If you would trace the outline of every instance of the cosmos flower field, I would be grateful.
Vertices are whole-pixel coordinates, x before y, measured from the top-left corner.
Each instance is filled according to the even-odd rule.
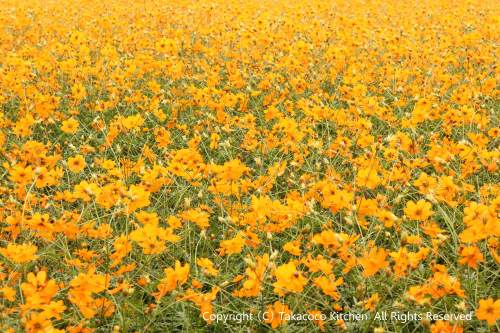
[[[0,332],[58,333],[125,332],[428,332],[433,333],[500,332],[500,193],[499,150],[500,134],[499,69],[500,3],[492,0],[325,0],[202,0],[198,1],[52,0],[1,0],[0,13]]]

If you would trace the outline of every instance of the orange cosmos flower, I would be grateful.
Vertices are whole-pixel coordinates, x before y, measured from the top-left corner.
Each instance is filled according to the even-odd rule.
[[[476,269],[478,265],[479,262],[483,262],[484,261],[484,257],[480,250],[477,246],[466,246],[468,247],[463,247],[461,251],[460,252],[461,257],[462,257],[459,261],[460,264],[464,265],[466,264],[472,268]]]
[[[79,123],[76,119],[72,118],[69,119],[62,122],[61,130],[65,133],[70,134],[72,134],[76,133],[79,127]]]
[[[76,83],[78,84],[73,85],[71,89],[72,97],[74,100],[78,102],[85,98],[87,94],[86,90],[83,84],[79,83]]]
[[[359,169],[356,178],[356,183],[360,186],[366,187],[370,189],[373,189],[381,183],[381,179],[378,175],[376,170],[373,166],[373,168],[367,167],[369,168],[363,168]]]
[[[378,293],[375,293],[368,298],[368,299],[363,302],[363,307],[367,310],[373,312],[375,309],[377,305],[380,300],[380,297]]]
[[[32,272],[28,273],[27,278],[27,282],[21,284],[21,288],[26,299],[26,303],[35,305],[42,304],[48,304],[56,293],[58,292],[59,288],[55,280],[47,279],[47,273],[44,271],[39,271],[36,275]]]
[[[165,277],[161,280],[157,287],[158,292],[152,294],[158,299],[159,299],[171,291],[180,286],[186,283],[190,272],[190,268],[189,264],[181,265],[179,261],[176,261],[174,269],[170,267],[163,270]]]
[[[363,268],[363,276],[368,277],[372,276],[380,270],[387,267],[390,264],[385,260],[388,254],[386,250],[382,248],[378,248],[375,246],[369,250],[359,261]]]
[[[37,246],[30,244],[15,244],[9,243],[6,248],[0,248],[0,254],[4,256],[10,260],[15,263],[20,264],[26,263],[34,260],[37,258],[36,254],[38,250]]]
[[[165,243],[167,241],[172,242],[176,242],[181,239],[173,233],[173,229],[169,228],[165,229],[155,224],[147,224],[140,228],[136,229],[130,233],[130,239],[136,242],[143,250],[144,254],[158,254],[163,252],[166,248]]]
[[[209,214],[203,211],[199,208],[195,209],[190,209],[181,213],[180,216],[183,220],[192,222],[199,226],[201,229],[205,229],[210,225],[209,220]]]
[[[1,297],[11,302],[15,301],[16,292],[13,288],[9,287],[3,287],[1,288],[0,289],[0,297]]]
[[[212,288],[210,292],[205,294],[201,293],[197,293],[190,289],[186,293],[184,297],[178,298],[181,300],[188,300],[196,304],[199,308],[200,312],[200,316],[209,324],[211,324],[213,320],[213,307],[212,302],[216,297],[219,291],[219,288]]]
[[[314,279],[314,285],[318,287],[322,290],[324,294],[329,296],[333,298],[334,300],[338,300],[340,299],[340,295],[337,289],[338,286],[343,284],[344,282],[343,278],[339,278],[335,280],[335,276],[331,275],[329,277],[325,276],[318,277]]]
[[[427,221],[434,213],[432,210],[432,204],[424,200],[420,200],[416,203],[413,201],[408,201],[404,210],[405,215],[410,219],[420,221]]]
[[[288,305],[282,303],[277,300],[274,304],[266,306],[266,312],[264,312],[263,317],[265,323],[270,324],[273,329],[278,327],[284,324],[287,320],[287,316],[290,316],[292,313]]]
[[[439,320],[436,323],[431,326],[431,333],[463,333],[463,327],[461,326],[457,323],[450,323],[445,321]]]
[[[219,250],[219,254],[222,256],[227,255],[236,254],[241,252],[245,243],[245,241],[244,234],[240,232],[234,238],[227,240],[221,241]]]
[[[73,157],[70,157],[68,160],[68,167],[71,172],[76,173],[80,173],[84,169],[86,165],[85,160],[82,155],[77,155]]]
[[[278,295],[283,296],[290,292],[298,293],[302,291],[308,280],[303,276],[303,273],[297,270],[295,263],[290,262],[280,266],[276,268],[275,272],[275,276],[277,281],[273,284],[274,290]]]
[[[296,256],[300,256],[302,251],[301,252],[300,245],[300,240],[296,240],[294,241],[288,242],[284,244],[283,249],[291,254]]]
[[[219,272],[214,266],[213,262],[210,259],[206,258],[199,258],[196,263],[197,263],[197,265],[201,267],[204,274],[210,276],[217,276]]]
[[[495,324],[495,323],[500,317],[500,299],[495,300],[491,298],[479,300],[479,306],[477,310],[476,309],[476,314],[477,318],[481,320],[485,320],[490,326]]]
[[[261,291],[262,283],[264,281],[269,264],[270,257],[267,253],[263,256],[256,256],[256,263],[252,262],[248,262],[248,267],[246,268],[245,273],[247,278],[244,282],[242,288],[233,292],[234,295],[240,297],[255,297],[259,295]],[[236,282],[244,278],[241,276]]]

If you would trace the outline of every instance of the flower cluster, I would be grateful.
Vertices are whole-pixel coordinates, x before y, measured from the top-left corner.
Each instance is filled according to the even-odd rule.
[[[285,330],[289,332],[317,331],[388,332],[483,332],[499,330],[500,306],[498,282],[500,258],[500,151],[498,38],[500,30],[497,1],[489,0],[324,0],[210,0],[206,1],[50,0],[2,0],[0,10],[0,331],[38,333],[248,331]],[[389,311],[474,314],[471,320],[402,321],[343,320]],[[232,314],[248,314],[254,320],[222,322]],[[294,312],[315,320],[292,320]]]

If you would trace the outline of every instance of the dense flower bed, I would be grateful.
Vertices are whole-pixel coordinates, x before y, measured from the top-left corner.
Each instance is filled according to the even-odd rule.
[[[494,0],[425,1],[365,0],[289,1],[279,0],[143,1],[107,0],[5,0],[0,3],[0,332],[264,332],[271,328],[285,332],[498,332],[500,315],[499,128],[499,4]]]

